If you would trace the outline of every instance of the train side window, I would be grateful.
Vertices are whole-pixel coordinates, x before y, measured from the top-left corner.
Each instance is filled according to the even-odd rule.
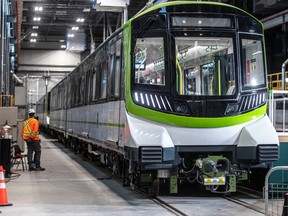
[[[87,72],[85,78],[85,84],[86,92],[85,97],[86,95],[85,102],[85,103],[89,103],[91,99],[91,80],[90,82],[91,78],[91,70],[90,70],[88,71]]]
[[[119,97],[120,89],[120,82],[121,56],[121,40],[117,40],[114,44],[111,45],[110,50],[111,55],[110,58],[110,76],[109,74],[110,80],[110,93],[112,97]]]
[[[114,93],[115,97],[119,97],[120,89],[120,76],[121,78],[120,74],[121,64],[121,60],[120,56],[116,56],[115,63],[115,72],[114,87]]]
[[[121,49],[122,45],[122,41],[120,38],[116,43],[116,48],[115,71],[114,90],[115,88],[114,95],[118,97],[119,97],[120,93],[120,87],[121,71],[121,53],[122,55]]]
[[[98,66],[94,68],[92,75],[92,100],[94,101],[98,99],[98,85],[99,81],[98,83],[97,73],[99,72],[99,68]]]
[[[242,58],[243,84],[245,89],[249,89],[254,88],[265,85],[265,72],[264,61],[263,44],[261,40],[251,39],[243,39],[241,40],[242,48]]]
[[[58,89],[58,101],[59,99],[57,106],[58,104],[58,108],[62,108],[63,100],[63,95],[62,97],[63,92],[62,94],[63,90],[62,92],[63,86],[61,83]]]
[[[102,68],[101,73],[101,80],[100,87],[101,85],[100,99],[104,99],[106,98],[107,90],[107,64],[105,61],[102,65],[101,70]]]
[[[79,82],[78,97],[78,104],[83,104],[84,100],[85,94],[84,88],[85,80],[84,74],[82,74],[79,78]]]
[[[153,38],[137,38],[134,51],[134,59],[135,79],[135,83],[138,84],[152,85],[156,85],[165,86],[165,74],[164,51],[164,38],[160,37],[155,37]]]
[[[76,83],[76,93],[77,91],[76,96],[76,104],[80,104],[80,96],[81,82],[81,77],[78,77]]]
[[[72,106],[74,107],[76,105],[77,99],[77,86],[76,75],[74,72],[74,75],[72,79],[72,87],[71,85],[72,89],[71,88],[72,92],[72,96],[73,94],[72,101]]]
[[[63,108],[66,109],[67,109],[67,95],[66,97],[67,93],[67,79],[63,80],[63,87],[64,85],[63,94]]]
[[[122,49],[121,51],[122,61],[120,61],[121,68],[120,71],[120,95],[121,93],[120,98],[123,99],[124,99],[125,91],[124,92],[125,84],[125,62],[124,64],[125,60],[125,55],[124,42],[122,39],[121,44]]]
[[[67,83],[66,90],[67,94],[66,92],[67,102],[67,108],[71,108],[71,80],[70,76],[66,78]]]

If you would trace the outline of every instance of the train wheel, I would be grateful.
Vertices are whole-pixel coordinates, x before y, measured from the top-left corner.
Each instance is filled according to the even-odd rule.
[[[149,188],[148,189],[147,193],[148,191],[148,196],[152,198],[157,198],[159,194],[160,183],[159,179],[155,179],[151,185],[147,187]]]

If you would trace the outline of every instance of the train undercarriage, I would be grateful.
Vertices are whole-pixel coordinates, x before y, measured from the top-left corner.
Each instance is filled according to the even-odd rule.
[[[66,148],[71,148],[75,154],[81,154],[83,157],[92,161],[97,161],[106,166],[112,170],[112,176],[116,175],[122,178],[123,184],[124,187],[131,186],[129,187],[144,189],[147,193],[149,197],[158,197],[160,187],[168,188],[170,194],[177,194],[179,189],[177,188],[182,184],[194,184],[199,186],[203,189],[211,191],[213,193],[218,193],[224,195],[228,195],[232,192],[236,192],[238,183],[249,180],[249,176],[253,171],[253,169],[246,168],[240,168],[239,164],[231,164],[231,160],[220,154],[197,154],[197,158],[195,155],[181,155],[171,164],[151,168],[151,163],[149,169],[149,164],[142,163],[136,160],[130,160],[124,157],[125,154],[121,148],[117,147],[113,150],[104,148],[102,144],[94,142],[87,138],[78,136],[71,134],[65,137],[61,131],[47,129],[43,130],[53,137],[64,143]],[[260,168],[266,171],[270,168],[266,166]]]

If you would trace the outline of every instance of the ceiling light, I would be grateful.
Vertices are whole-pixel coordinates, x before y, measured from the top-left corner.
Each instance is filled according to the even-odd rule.
[[[33,21],[40,21],[41,19],[41,17],[35,17],[34,16]]]
[[[32,26],[32,29],[39,29],[39,26]]]
[[[66,41],[62,39],[63,40],[60,40],[58,41],[62,43]]]
[[[79,30],[79,27],[75,26],[71,28],[73,29],[72,30],[76,31]]]
[[[30,39],[30,42],[34,43],[35,42],[38,40],[34,39]]]
[[[85,8],[84,7],[83,12],[90,12],[91,9],[89,8]]]
[[[35,11],[42,11],[43,9],[43,7],[41,6],[38,7],[37,5],[35,8]]]
[[[83,18],[77,18],[76,22],[84,22],[85,19]]]
[[[32,38],[33,37],[37,37],[39,35],[36,33],[31,33]]]
[[[76,35],[72,34],[68,34],[68,37],[74,37]]]
[[[61,45],[61,48],[66,48],[66,45]]]

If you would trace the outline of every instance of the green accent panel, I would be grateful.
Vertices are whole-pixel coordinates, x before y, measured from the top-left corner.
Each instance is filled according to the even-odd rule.
[[[152,175],[150,174],[141,174],[141,180],[139,180],[143,183],[144,182],[152,182],[153,180]]]
[[[131,57],[130,52],[132,52],[131,49],[131,39],[132,35],[131,30],[131,21],[128,21],[125,25],[125,27],[123,31],[123,35],[124,39],[123,40],[124,58],[124,71],[125,77],[124,75],[125,83],[125,97],[126,99],[127,95],[131,95],[130,87],[131,85]]]
[[[248,180],[248,172],[247,171],[243,171],[239,173],[238,178],[239,181],[243,181]]]
[[[236,176],[234,175],[228,175],[229,181],[229,192],[236,192]]]
[[[67,123],[71,123],[84,124],[89,124],[96,125],[105,126],[116,127],[120,127],[124,128],[126,126],[123,124],[112,123],[98,122],[99,123],[95,122],[81,121],[67,121]],[[60,119],[52,119],[50,121],[66,122],[64,120]]]
[[[288,142],[280,142],[279,147],[279,159],[277,162],[273,162],[273,167],[280,166],[288,166],[288,159],[287,155],[288,151]],[[277,170],[272,173],[269,179],[269,182],[272,183],[283,183],[288,184],[288,171],[284,171],[282,172],[281,170]]]
[[[170,179],[170,194],[177,194],[178,192],[177,177],[178,176],[171,176]]]
[[[126,105],[127,111],[134,115],[157,122],[170,125],[184,127],[208,128],[224,127],[236,125],[248,122],[256,119],[266,114],[266,105],[263,106],[257,109],[241,115],[224,117],[210,118],[190,117],[164,113],[145,108],[134,104],[132,100],[131,94],[128,94],[126,100]]]

